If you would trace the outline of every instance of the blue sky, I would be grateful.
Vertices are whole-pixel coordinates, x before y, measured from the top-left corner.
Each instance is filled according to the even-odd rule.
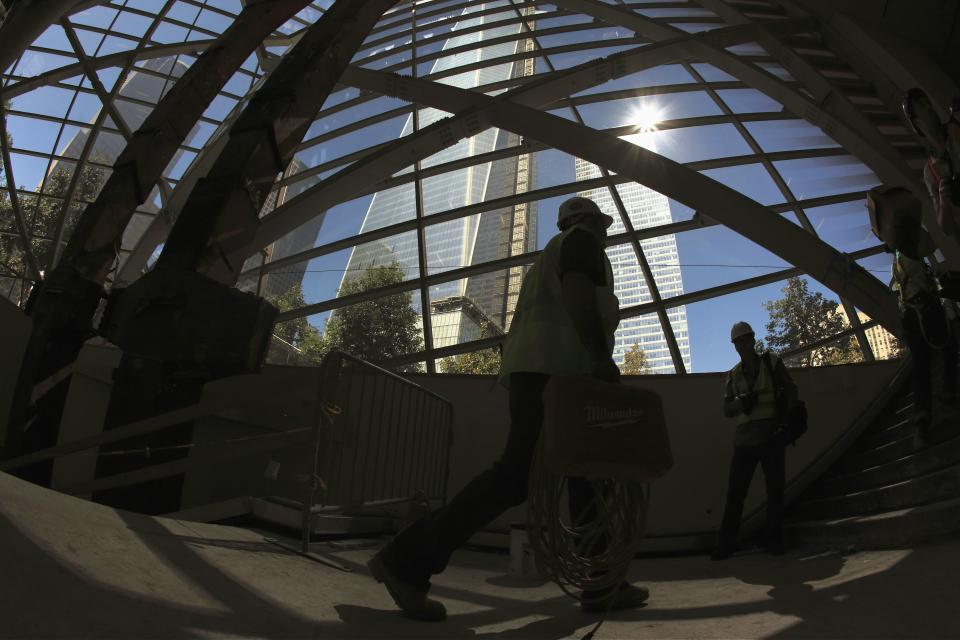
[[[716,91],[727,107],[744,118],[744,125],[764,153],[822,148],[828,157],[773,162],[796,199],[801,199],[863,191],[878,183],[864,164],[839,150],[836,143],[811,124],[786,114],[774,120],[767,119],[782,110],[780,104],[751,88],[724,88]],[[8,128],[14,140],[13,160],[17,184],[28,190],[37,187],[49,167],[48,158],[32,156],[59,151],[96,116],[101,104],[94,96],[62,88],[46,87],[14,99],[13,110],[76,121],[61,133],[58,123],[14,115],[8,117]],[[635,124],[638,111],[656,109],[662,121],[715,116],[724,113],[705,90],[676,91],[677,85],[694,84],[695,78],[681,66],[672,63],[623,77],[581,92],[579,96],[640,87],[674,86],[672,92],[580,105],[579,113],[589,127],[604,128]],[[788,267],[783,260],[725,228],[717,226],[676,235],[685,292],[692,292]],[[762,303],[778,297],[783,282],[686,306],[694,372],[728,369],[737,359],[728,339],[729,326],[736,320],[748,320],[762,337],[767,318]],[[753,154],[752,149],[732,124],[711,124],[646,134],[659,153],[681,163]],[[877,244],[868,229],[863,200],[807,209],[806,213],[822,238],[841,251],[855,251]],[[398,136],[408,116],[401,115],[301,151],[297,158],[308,168]],[[706,170],[705,174],[768,206],[785,200],[762,163]],[[350,250],[311,260],[303,286],[308,304],[335,297]],[[370,195],[337,206],[327,212],[318,244],[356,235],[370,202]],[[534,188],[544,188],[574,181],[573,157],[549,149],[535,154]],[[401,100],[384,97],[315,122],[307,135],[308,139],[370,116],[404,106]],[[543,47],[562,46],[589,38],[596,42],[633,36],[624,29],[607,27],[554,35],[540,40]],[[612,44],[591,50],[549,55],[553,67],[564,68],[623,49],[625,45]],[[567,195],[539,201],[538,246],[542,247],[555,231],[556,208]],[[92,54],[124,49],[131,40],[110,40],[83,32],[84,47]],[[223,16],[207,11],[176,17],[219,33],[225,26]],[[131,37],[139,37],[147,29],[143,17],[123,12],[114,29]],[[77,25],[103,26],[114,9],[101,8],[76,18]],[[881,254],[862,263],[885,282],[889,277],[889,259]],[[43,46],[66,52],[70,51],[58,26],[41,37]],[[31,58],[32,74],[73,60],[60,60],[52,53]],[[237,101],[221,95],[205,114],[220,121]],[[692,67],[708,81],[729,81],[735,79],[703,62]],[[589,22],[580,15],[540,21],[539,28]],[[193,158],[189,152],[178,157],[167,173],[177,180]],[[192,37],[166,25],[155,38],[161,43]],[[673,220],[688,220],[693,212],[678,202],[670,201]],[[194,132],[193,144],[202,145],[214,128],[207,123]],[[116,79],[116,71],[107,69],[100,74],[109,91]],[[241,93],[250,82],[239,76],[232,81],[231,90]],[[353,89],[331,96],[328,105],[357,94]],[[836,296],[813,281],[810,288],[836,300]],[[544,58],[537,59],[537,73],[549,70]],[[566,107],[554,112],[563,117],[575,117]],[[440,50],[438,45],[428,45],[418,55]],[[80,76],[66,84],[90,86]],[[214,3],[235,11],[235,1]],[[785,78],[784,72],[775,65],[768,70]],[[322,327],[326,315],[310,319]],[[796,223],[792,212],[785,217]]]

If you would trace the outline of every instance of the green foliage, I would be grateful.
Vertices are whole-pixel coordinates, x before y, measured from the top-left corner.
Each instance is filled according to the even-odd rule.
[[[495,375],[499,373],[501,362],[500,348],[489,348],[448,357],[439,362],[440,373],[449,374],[474,374]],[[484,323],[481,327],[481,339],[495,335],[489,323]]]
[[[408,291],[352,305],[332,312],[326,326],[326,332],[322,340],[314,345],[312,337],[308,337],[306,347],[322,354],[335,346],[365,360],[376,363],[415,352],[423,348],[422,332],[419,322],[419,315],[412,305],[412,292]],[[405,275],[400,264],[395,262],[389,265],[374,267],[364,271],[363,275],[345,280],[340,291],[341,297],[402,282]],[[416,371],[420,369],[419,365],[413,364],[396,368],[400,371]]]
[[[807,281],[799,277],[789,278],[782,291],[784,296],[776,300],[765,302],[764,306],[768,313],[766,348],[775,353],[780,354],[834,335],[847,329],[845,318],[838,312],[836,303],[819,293],[810,292]],[[850,336],[784,361],[790,366],[815,366],[856,362],[862,360],[856,339]]]
[[[72,178],[72,171],[57,165],[48,177],[42,194],[21,194],[19,198],[20,206],[30,238],[30,246],[39,268],[43,270],[51,270],[54,253],[54,244],[63,218],[63,227],[60,236],[63,241],[68,240],[87,203],[95,199],[105,181],[105,170],[86,163],[80,174],[71,202],[64,215],[64,204],[62,197],[66,195]],[[31,277],[8,190],[4,188],[0,192],[0,295],[8,295],[19,300],[21,290],[28,284],[22,279]],[[6,186],[6,176],[0,167],[0,179]],[[104,162],[103,158],[98,156],[90,158],[97,162]]]
[[[360,358],[375,363],[421,350],[423,345],[418,313],[412,306],[412,293],[405,292],[349,306],[332,312],[326,324],[326,331],[323,335],[303,317],[276,324],[274,334],[299,350],[302,358],[311,363],[319,363],[332,347],[338,347]],[[348,295],[403,282],[403,269],[397,262],[390,265],[368,269],[361,276],[345,280],[340,291],[341,296]],[[267,299],[282,312],[302,308],[305,304],[302,287],[296,284],[281,295]],[[418,371],[420,366],[413,364],[396,368],[401,371]]]
[[[620,368],[623,375],[642,375],[651,373],[652,370],[647,360],[644,350],[635,342],[630,349],[624,355],[624,360],[623,364]]]

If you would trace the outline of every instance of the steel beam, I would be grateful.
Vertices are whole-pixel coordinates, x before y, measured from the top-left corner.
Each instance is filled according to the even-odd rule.
[[[680,202],[714,219],[801,269],[842,297],[846,297],[897,336],[901,331],[899,313],[889,290],[845,255],[746,196],[682,165],[641,147],[525,105],[445,85],[409,78],[407,82],[407,91],[413,101],[449,112],[485,113],[485,126],[495,126],[532,138],[633,180]],[[371,70],[353,69],[348,80],[353,86],[370,90],[382,87],[391,76]]]
[[[418,134],[408,136],[380,148],[377,153],[355,163],[301,194],[262,219],[248,250],[249,255],[279,239],[321,211],[348,200],[363,192],[372,183],[387,177],[489,126],[488,107],[478,106],[470,99],[459,102],[457,109],[445,109],[456,114],[422,129]],[[560,98],[635,72],[684,58],[690,42],[702,40],[722,47],[755,40],[755,28],[751,26],[734,27],[681,37],[606,57],[564,70],[525,84],[497,96],[496,103],[510,101],[539,108]],[[374,87],[364,81],[363,87],[377,93],[398,97],[412,102],[416,101],[408,89],[409,77],[379,73],[380,83]],[[776,25],[786,33],[809,28],[809,21],[786,21]],[[342,84],[352,85],[366,70],[350,66],[341,79]]]

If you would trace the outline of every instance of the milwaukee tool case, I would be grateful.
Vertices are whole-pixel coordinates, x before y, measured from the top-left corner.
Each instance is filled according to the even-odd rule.
[[[606,383],[589,378],[554,376],[544,390],[543,465],[548,471],[558,475],[604,477],[649,482],[665,474],[674,464],[660,396],[652,391],[624,385]]]

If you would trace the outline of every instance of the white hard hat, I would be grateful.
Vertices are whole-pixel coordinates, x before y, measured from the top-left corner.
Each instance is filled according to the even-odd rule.
[[[747,322],[739,321],[732,326],[731,333],[731,342],[735,341],[739,338],[746,335],[754,334],[752,327]]]
[[[567,227],[571,220],[582,215],[587,214],[600,216],[605,219],[605,224],[607,228],[613,223],[613,218],[602,212],[598,205],[594,201],[584,197],[575,196],[565,201],[560,205],[557,221],[558,228],[562,230]]]

